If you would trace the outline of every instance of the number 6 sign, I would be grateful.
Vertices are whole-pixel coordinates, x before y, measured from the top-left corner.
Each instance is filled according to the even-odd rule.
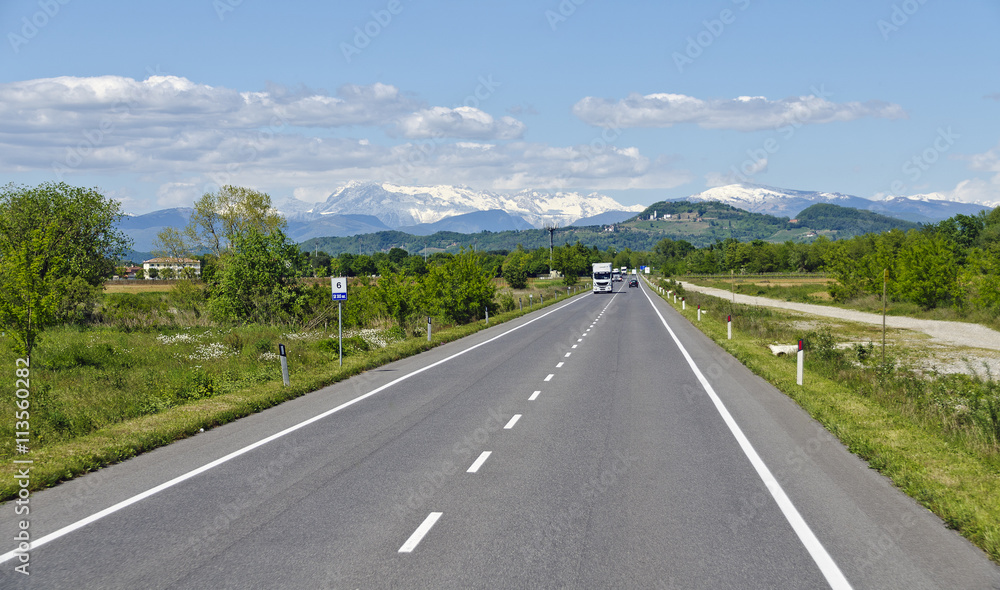
[[[347,282],[346,277],[335,277],[331,278],[332,300],[335,301],[347,301]]]

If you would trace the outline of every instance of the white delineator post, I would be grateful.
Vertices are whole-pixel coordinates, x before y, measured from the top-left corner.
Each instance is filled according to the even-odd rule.
[[[798,342],[797,363],[797,384],[801,386],[803,383],[803,371],[804,359],[803,340],[799,338]]]
[[[681,301],[682,303],[682,310],[686,310],[686,298],[682,297]]]
[[[287,387],[290,383],[289,378],[287,361],[285,345],[279,343],[279,352],[281,368],[282,372],[283,384]]]
[[[727,315],[727,327],[728,339],[731,340],[732,338],[732,319],[731,315]]]
[[[432,335],[432,327],[431,318],[429,315],[427,318],[427,341],[431,343]]]
[[[698,304],[697,307],[697,317],[698,321],[701,321],[701,311],[700,304]]]

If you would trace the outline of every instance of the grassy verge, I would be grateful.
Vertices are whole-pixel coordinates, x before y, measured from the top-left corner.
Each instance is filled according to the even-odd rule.
[[[95,328],[82,330],[70,327],[46,332],[46,346],[33,357],[30,395],[32,436],[29,455],[16,455],[13,419],[0,423],[0,475],[0,501],[15,498],[18,490],[12,458],[32,459],[31,491],[41,489],[251,414],[388,363],[473,334],[487,327],[483,320],[475,323],[434,329],[432,343],[423,336],[394,339],[377,333],[346,338],[343,368],[339,367],[335,333],[285,333],[281,327],[250,326],[225,330],[209,328],[171,329],[169,335]],[[286,343],[292,384],[283,387],[275,349],[278,342]],[[490,325],[505,322],[541,308],[537,296],[532,307],[490,315]],[[0,360],[13,369],[15,355],[9,350],[0,350]],[[543,307],[567,300],[565,292],[558,298],[545,294]],[[14,410],[13,390],[4,398],[4,406]],[[365,343],[381,338],[389,340],[375,345]]]
[[[896,486],[932,511],[1000,564],[1000,386],[990,377],[958,375],[921,376],[906,367],[906,348],[892,348],[883,364],[877,350],[860,344],[842,351],[833,345],[837,342],[854,341],[869,328],[845,323],[814,330],[803,327],[803,316],[789,312],[738,305],[732,308],[734,338],[727,339],[726,315],[730,312],[731,302],[688,291],[685,317],[750,369],[788,395],[873,468],[890,478]],[[803,387],[797,385],[795,356],[775,357],[766,346],[774,342],[793,344],[799,337],[807,340],[807,360]],[[705,311],[700,322],[696,320],[698,303]]]

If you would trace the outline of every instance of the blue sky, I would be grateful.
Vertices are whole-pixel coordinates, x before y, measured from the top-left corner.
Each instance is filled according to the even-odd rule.
[[[100,188],[135,214],[190,203],[224,182],[266,190],[277,202],[292,196],[317,202],[351,179],[420,185],[453,184],[502,192],[528,188],[601,192],[629,205],[679,197],[742,180],[784,188],[841,192],[868,198],[924,194],[971,202],[1000,202],[1000,2],[911,0],[636,2],[577,0],[481,2],[392,0],[349,2],[230,0],[121,1],[7,0],[0,4],[0,179],[27,185],[53,180]]]

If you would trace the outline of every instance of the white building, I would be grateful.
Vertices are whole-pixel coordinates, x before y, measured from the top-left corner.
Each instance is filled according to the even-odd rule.
[[[143,262],[143,268],[146,279],[151,279],[150,271],[156,268],[158,277],[162,277],[164,269],[171,269],[175,278],[184,278],[184,269],[191,268],[194,272],[194,277],[200,277],[200,261],[196,259],[182,258],[154,258]]]

